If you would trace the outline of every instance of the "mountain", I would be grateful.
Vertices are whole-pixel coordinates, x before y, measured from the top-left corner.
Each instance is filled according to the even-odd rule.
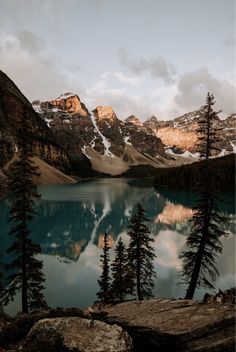
[[[154,167],[160,167],[169,163],[170,159],[166,158],[164,146],[160,138],[156,136],[153,132],[142,127],[142,123],[136,117],[131,117],[123,121],[119,120],[111,106],[98,106],[90,113],[77,95],[72,93],[65,93],[57,98],[57,99],[43,102],[35,101],[31,104],[44,120],[50,128],[58,144],[67,151],[74,164],[88,161],[91,165],[93,170],[102,173],[113,175],[121,174],[134,165],[151,165]]]
[[[61,171],[86,177],[97,175],[105,175],[136,174],[141,175],[154,174],[156,168],[171,167],[194,162],[198,156],[196,152],[197,137],[196,130],[200,110],[189,113],[170,121],[162,121],[153,116],[143,123],[137,116],[132,115],[121,121],[116,115],[111,106],[98,106],[91,112],[76,94],[70,92],[61,95],[56,99],[44,101],[35,101],[31,104],[10,79],[0,70],[0,141],[1,145],[0,168],[13,158],[17,150],[18,130],[18,120],[24,116],[28,116],[32,132],[26,137],[32,145],[35,156],[57,169]],[[235,113],[224,120],[216,118],[216,127],[221,129],[221,140],[217,146],[219,150],[218,157],[231,153],[236,150],[235,141]]]
[[[35,155],[44,161],[58,169],[65,171],[70,169],[69,159],[66,153],[56,141],[51,129],[47,125],[45,121],[34,111],[31,104],[6,74],[0,71],[0,143],[1,147],[0,160],[0,168],[10,160],[12,159],[17,150],[17,142],[19,137],[18,130],[18,124],[22,116],[27,116],[31,130],[29,135],[25,136],[32,145]]]
[[[188,113],[169,121],[160,121],[154,116],[147,120],[143,125],[148,131],[152,131],[155,135],[161,139],[166,148],[169,147],[166,151],[172,154],[180,154],[186,152],[185,155],[191,156],[191,153],[196,153],[197,145],[197,135],[196,131],[198,124],[197,123],[201,109],[193,112]],[[215,127],[220,130],[220,136],[221,140],[217,143],[218,152],[216,152],[216,155],[221,156],[234,152],[236,140],[235,131],[236,114],[232,114],[224,120],[221,120],[218,116],[215,122]]]
[[[145,167],[147,172],[153,174],[152,168],[171,167],[194,162],[198,156],[196,150],[198,137],[196,132],[200,110],[188,113],[170,121],[162,121],[153,116],[143,123],[137,116],[132,115],[123,120],[119,120],[111,106],[98,106],[90,113],[86,106],[75,93],[66,93],[61,95],[56,99],[42,102],[36,101],[32,103],[34,108],[41,116],[51,130],[58,144],[67,151],[74,165],[87,165],[87,173],[89,167],[100,173],[112,175],[127,174],[145,174]],[[236,140],[235,133],[235,115],[231,115],[223,121],[218,116],[215,122],[215,128],[222,129],[221,140],[217,145],[219,157],[231,153],[235,148],[234,144]]]

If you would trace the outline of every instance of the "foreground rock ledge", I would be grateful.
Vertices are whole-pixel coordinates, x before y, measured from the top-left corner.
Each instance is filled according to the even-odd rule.
[[[188,352],[192,351],[201,352],[233,352],[235,344],[235,306],[231,304],[211,303],[204,303],[188,300],[176,300],[167,299],[163,300],[152,300],[139,302],[133,301],[106,307],[102,310],[94,311],[92,315],[95,319],[99,319],[109,323],[116,324],[124,328],[129,334],[132,337],[135,351],[146,351],[150,352],[155,351],[161,352],[163,351]]]
[[[62,317],[64,318],[44,319],[37,322],[30,331],[23,346],[23,352],[44,352],[48,351],[53,352],[65,352],[69,351],[78,352],[131,352],[132,348],[132,341],[129,335],[120,327],[116,325],[111,326],[103,322],[74,317]]]

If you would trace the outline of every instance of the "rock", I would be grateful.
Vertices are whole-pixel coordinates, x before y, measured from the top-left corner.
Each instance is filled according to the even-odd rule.
[[[114,114],[113,110],[111,106],[97,106],[93,111],[96,118],[99,120],[104,118],[108,119],[112,119],[116,117],[115,112]]]
[[[132,341],[130,337],[122,328],[115,325],[111,326],[105,323],[88,319],[77,318],[73,317],[71,318],[63,317],[65,318],[46,319],[38,321],[33,327],[29,333],[23,346],[23,352],[60,352],[72,351],[75,352],[128,352],[132,350]]]
[[[144,122],[143,126],[149,131],[153,131],[154,134],[161,139],[164,145],[169,147],[174,145],[184,151],[188,150],[189,151],[195,153],[197,148],[198,136],[196,130],[198,126],[198,120],[201,109],[195,111],[187,113],[183,115],[172,120],[166,121],[157,120],[155,116],[152,117]],[[221,120],[218,116],[214,122],[216,128],[220,130],[220,134],[219,139],[216,146],[219,150],[215,152],[216,155],[220,153],[220,149],[222,155],[232,152],[233,150],[236,138],[235,133],[235,114],[232,114],[224,120]]]
[[[5,347],[9,345],[13,344],[25,339],[30,330],[37,321],[47,318],[66,317],[64,316],[71,317],[85,317],[85,315],[81,309],[77,308],[55,308],[45,311],[37,312],[30,314],[25,314],[21,313],[16,316],[16,318],[7,319],[5,318],[0,318],[0,346]]]
[[[141,126],[139,127],[143,126],[143,124],[139,118],[133,115],[132,115],[128,117],[123,121],[126,123],[131,123],[135,125],[136,126]]]
[[[27,118],[30,128],[31,129],[29,135],[24,137],[32,146],[33,153],[40,158],[51,165],[63,171],[68,171],[70,168],[68,156],[62,148],[58,145],[52,132],[43,119],[35,112],[30,103],[6,74],[0,70],[0,138],[1,151],[0,156],[0,168],[10,160],[14,155],[17,149],[17,145],[19,136],[19,122],[21,118]]]
[[[61,95],[56,99],[41,104],[43,109],[44,108],[51,108],[55,110],[59,109],[60,110],[64,111],[71,114],[78,114],[81,116],[88,116],[90,115],[88,110],[85,105],[85,104],[82,103],[77,95],[72,93],[66,93]]]
[[[226,303],[235,304],[236,298],[236,287],[223,291],[219,289],[219,291],[218,293],[214,295],[210,295],[209,293],[206,293],[203,298],[203,302],[207,303],[207,302]]]
[[[235,335],[234,337],[235,318],[234,305],[230,304],[204,303],[189,300],[159,299],[154,300],[144,301],[139,302],[135,301],[122,303],[105,308],[101,311],[93,312],[92,315],[95,319],[100,319],[103,321],[116,324],[124,328],[129,334],[132,337],[135,351],[156,351],[160,352],[168,350],[178,352],[196,351],[200,352],[212,351],[216,352],[229,351],[234,351]]]
[[[87,158],[92,169],[98,172],[113,175],[121,174],[134,164],[138,164],[136,159],[134,163],[126,158],[127,150],[127,145],[131,144],[136,151],[141,154],[141,164],[150,165],[157,167],[163,162],[159,160],[159,156],[165,158],[165,152],[164,147],[160,139],[152,132],[143,127],[141,121],[135,117],[131,117],[125,122],[118,119],[111,106],[97,106],[93,111],[92,116],[88,111],[86,107],[80,100],[78,96],[72,95],[64,95],[52,101],[41,102],[37,101],[33,103],[34,108],[40,113],[42,117],[49,125],[59,145],[63,147],[68,153],[71,159],[76,164],[83,158]],[[83,115],[76,107],[75,100],[80,102],[84,109]],[[73,108],[65,102],[73,99]],[[154,158],[154,160],[149,159]]]

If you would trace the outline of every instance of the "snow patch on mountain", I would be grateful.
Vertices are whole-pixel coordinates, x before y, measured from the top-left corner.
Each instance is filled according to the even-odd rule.
[[[222,149],[221,151],[217,156],[217,157],[221,157],[226,155],[230,153],[225,150],[227,149]]]
[[[94,150],[95,145],[96,135],[91,142],[90,145]]]
[[[41,105],[41,101],[37,100],[37,101],[32,102],[32,106],[35,112],[40,113],[38,114],[42,113]]]
[[[233,149],[233,153],[235,153],[236,155],[236,144],[235,144],[231,141],[230,143]]]
[[[129,145],[131,145],[133,144],[129,141],[130,137],[131,136],[127,136],[125,137],[124,138],[124,142]]]
[[[76,96],[77,95],[71,92],[69,92],[67,93],[62,94],[57,98],[55,99],[57,100],[66,99],[72,97]]]
[[[175,154],[171,148],[166,148],[165,151],[169,154],[177,157],[182,156],[180,157],[190,158],[194,158],[199,159],[200,155],[200,154],[196,152],[197,153],[193,153],[187,150],[185,152],[177,154],[176,152]]]
[[[92,157],[86,153],[86,147],[85,144],[83,148],[81,148],[82,153],[89,159],[90,159],[91,161]]]
[[[101,136],[105,150],[104,153],[104,155],[108,155],[109,156],[114,157],[114,154],[111,153],[109,149],[111,146],[111,144],[107,139],[101,132],[98,127],[96,121],[95,117],[92,113],[91,118],[91,119],[93,123],[95,129],[97,133]]]
[[[200,155],[198,152],[194,153],[191,152],[187,150],[185,152],[181,154],[182,157],[186,157],[199,159]]]

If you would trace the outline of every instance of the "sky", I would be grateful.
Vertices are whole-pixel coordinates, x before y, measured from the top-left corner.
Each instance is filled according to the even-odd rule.
[[[222,111],[225,116],[236,112],[236,103],[235,99],[236,89],[235,77],[236,47],[235,0],[78,0],[0,0],[0,67],[16,84],[25,96],[31,101],[38,99],[43,100],[53,99],[66,92],[75,92],[91,111],[98,105],[110,105],[121,120],[132,114],[144,120],[154,115],[161,120],[171,119],[188,112],[193,111],[204,105],[207,92],[214,94],[216,102],[215,108]]]

